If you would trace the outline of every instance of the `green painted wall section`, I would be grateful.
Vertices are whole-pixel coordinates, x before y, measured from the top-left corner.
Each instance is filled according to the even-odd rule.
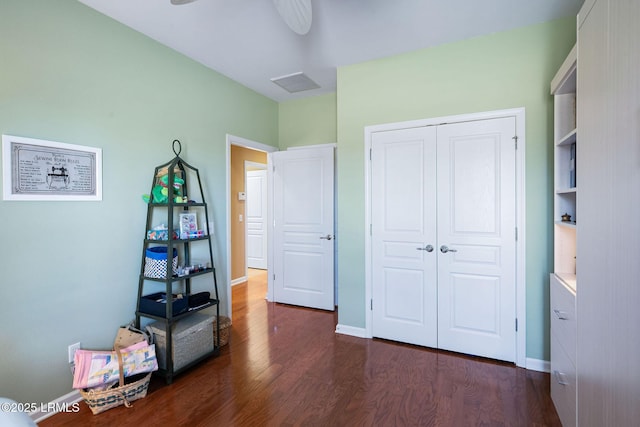
[[[290,147],[332,143],[337,142],[336,101],[336,93],[323,95],[279,103],[279,149],[284,150]]]
[[[0,4],[0,133],[98,147],[103,149],[103,202],[32,202],[0,201],[2,227],[0,300],[4,303],[1,313],[0,395],[22,402],[48,402],[71,391],[71,376],[67,362],[67,345],[80,341],[84,348],[110,349],[118,326],[133,320],[147,209],[140,196],[150,190],[154,167],[173,158],[171,143],[176,138],[183,142],[182,158],[200,169],[210,214],[215,223],[214,250],[222,301],[226,301],[226,213],[225,137],[228,133],[274,146],[278,144],[278,104],[112,20],[73,0],[3,0]]]
[[[365,225],[364,184],[364,128],[369,125],[486,111],[526,107],[526,241],[527,357],[549,360],[548,287],[548,274],[552,269],[552,146],[553,108],[549,88],[550,80],[575,42],[575,17],[551,22],[476,38],[379,60],[339,68],[337,89],[338,187],[339,324],[365,328],[365,275],[364,242]]]

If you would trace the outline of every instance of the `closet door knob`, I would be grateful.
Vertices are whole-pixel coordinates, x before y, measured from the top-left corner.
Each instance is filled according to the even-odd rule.
[[[449,246],[443,245],[440,247],[440,251],[443,253],[452,252],[457,252],[457,249],[453,249],[448,247]]]
[[[432,252],[434,249],[435,248],[431,245],[428,245],[423,248],[424,247],[419,247],[415,249],[419,250],[423,250],[428,252]]]

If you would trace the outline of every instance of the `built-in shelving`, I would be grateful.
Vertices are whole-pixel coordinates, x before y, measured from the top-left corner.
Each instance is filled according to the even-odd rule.
[[[576,309],[577,288],[576,265],[576,245],[577,223],[580,219],[575,205],[578,195],[578,185],[576,163],[579,136],[576,120],[576,86],[577,55],[575,46],[558,71],[551,84],[551,93],[554,98],[554,236],[554,269],[550,279],[550,307],[551,379],[551,396],[559,416],[564,426],[576,425],[576,326],[577,322]]]

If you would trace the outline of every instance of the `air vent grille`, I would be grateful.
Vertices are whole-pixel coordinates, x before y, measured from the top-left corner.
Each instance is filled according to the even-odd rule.
[[[321,88],[318,84],[302,72],[299,72],[271,79],[272,82],[278,85],[290,93],[294,93],[314,89]]]

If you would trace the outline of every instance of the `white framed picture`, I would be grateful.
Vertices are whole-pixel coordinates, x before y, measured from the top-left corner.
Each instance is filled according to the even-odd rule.
[[[102,201],[102,150],[97,148],[2,134],[3,200],[77,201]]]

